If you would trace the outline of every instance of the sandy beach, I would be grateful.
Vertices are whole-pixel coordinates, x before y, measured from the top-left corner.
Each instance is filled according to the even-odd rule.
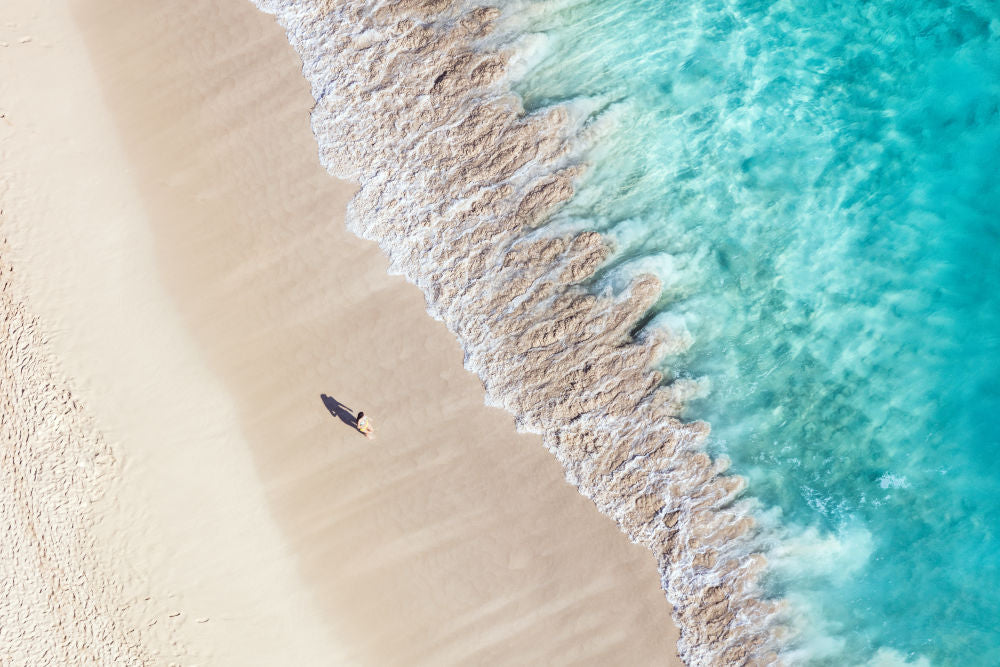
[[[56,554],[49,567],[75,576],[51,579],[49,600],[5,597],[0,655],[29,656],[29,639],[59,627],[62,663],[88,635],[89,611],[74,624],[56,623],[45,605],[90,591],[108,644],[133,661],[160,664],[677,664],[675,631],[652,553],[634,543],[563,479],[563,470],[535,436],[516,433],[510,414],[484,406],[481,382],[462,367],[462,349],[444,326],[426,315],[422,293],[388,270],[379,248],[344,229],[344,213],[355,186],[334,180],[319,165],[308,119],[313,102],[298,60],[275,21],[244,0],[12,2],[0,21],[0,111],[2,268],[13,268],[5,311],[21,308],[37,317],[29,339],[38,360],[4,366],[23,370],[4,381],[4,397],[55,385],[70,393],[14,414],[15,419],[52,419],[79,413],[58,442],[88,442],[88,452],[103,452],[101,474],[80,478],[87,505],[40,537],[31,538],[32,514],[5,483],[2,503],[25,529],[3,549],[4,568],[20,577],[45,570],[30,554]],[[30,463],[47,452],[45,431],[18,429],[5,411],[3,448]],[[359,409],[374,417],[378,439],[368,442],[346,422]],[[53,484],[37,491],[57,509],[67,487]],[[52,550],[71,539],[81,548]]]

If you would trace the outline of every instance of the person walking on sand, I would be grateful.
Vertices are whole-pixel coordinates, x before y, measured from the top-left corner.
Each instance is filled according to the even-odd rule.
[[[370,418],[366,416],[364,412],[359,412],[356,419],[357,429],[369,439],[374,439],[374,429]]]

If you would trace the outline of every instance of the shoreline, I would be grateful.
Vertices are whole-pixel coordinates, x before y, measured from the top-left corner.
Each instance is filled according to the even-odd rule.
[[[586,285],[614,255],[614,242],[597,232],[549,224],[552,215],[570,199],[587,169],[584,146],[589,121],[559,103],[527,113],[512,88],[507,69],[520,58],[518,34],[495,35],[503,13],[494,7],[414,0],[374,7],[361,0],[315,5],[299,0],[255,0],[280,20],[302,61],[316,101],[311,120],[322,163],[332,175],[354,178],[362,185],[350,205],[349,227],[360,236],[377,241],[398,273],[423,290],[430,313],[460,339],[467,367],[483,380],[488,404],[505,407],[522,429],[540,434],[570,482],[635,543],[646,546],[654,555],[680,631],[679,655],[689,663],[777,662],[787,640],[782,601],[765,596],[760,581],[767,564],[758,541],[760,529],[743,494],[747,479],[727,473],[729,459],[707,455],[708,423],[681,420],[685,403],[701,389],[688,378],[665,378],[658,366],[668,351],[683,349],[691,340],[667,329],[642,327],[643,317],[662,295],[663,283],[652,273],[635,274],[616,292],[593,293]]]
[[[167,484],[214,484],[235,456],[247,464],[221,492],[231,503],[196,527],[184,524],[196,501],[172,508],[163,497],[144,499],[161,522],[174,522],[176,534],[204,537],[223,526],[234,547],[248,544],[234,527],[269,521],[280,534],[267,537],[263,559],[230,553],[228,561],[211,559],[204,545],[188,544],[186,558],[202,561],[193,582],[231,573],[237,581],[255,581],[267,565],[299,580],[251,594],[251,609],[261,613],[294,588],[305,622],[293,637],[314,626],[321,640],[299,648],[317,658],[336,645],[342,660],[362,663],[520,661],[662,664],[675,654],[676,636],[649,551],[631,543],[568,484],[538,436],[515,434],[509,415],[483,405],[480,382],[461,368],[462,351],[446,328],[427,317],[420,293],[397,276],[386,276],[387,262],[374,244],[355,238],[343,226],[344,206],[354,187],[336,183],[319,166],[306,115],[312,102],[298,62],[272,18],[239,1],[208,9],[189,1],[166,12],[150,3],[105,2],[76,10],[122,150],[121,165],[138,197],[133,203],[109,202],[119,246],[104,257],[80,264],[81,250],[105,248],[87,237],[97,217],[68,223],[63,241],[21,228],[4,232],[22,244],[15,258],[54,329],[53,348],[66,359],[99,423],[119,446],[130,446],[139,426],[168,429],[181,453],[205,456],[206,476],[192,481],[180,478],[192,466],[150,446],[123,455],[124,486],[168,474]],[[374,414],[379,438],[370,445],[325,411],[322,393]],[[154,641],[180,641],[220,659],[233,644],[208,623],[185,626]],[[101,361],[120,353],[150,376],[139,388],[148,396],[130,399]],[[163,554],[129,552],[140,571],[168,575],[182,588],[193,583],[183,565],[168,569]],[[122,331],[102,336],[73,330],[101,326],[101,313],[72,302],[102,288],[110,293],[95,306],[115,313]],[[168,326],[191,343],[159,337],[145,342],[116,298],[124,299],[146,327]],[[138,249],[155,257],[155,275],[136,275],[143,262],[123,256]],[[248,510],[237,503],[252,485],[261,503]],[[130,534],[134,544],[160,541],[146,529]],[[156,309],[138,305],[153,290],[164,292]],[[21,202],[29,226],[47,214]],[[156,488],[171,501],[183,501],[181,489]],[[245,614],[229,619],[234,632],[251,621]],[[199,411],[225,413],[228,420],[198,419]],[[134,411],[128,419],[111,415],[122,403]],[[108,534],[118,529],[113,512],[105,517]],[[264,632],[256,644],[278,640],[275,632]],[[138,282],[126,291],[116,285],[123,280]],[[138,217],[149,232],[134,232]]]

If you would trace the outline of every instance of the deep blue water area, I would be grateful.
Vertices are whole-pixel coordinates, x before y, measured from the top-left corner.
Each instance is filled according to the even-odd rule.
[[[792,661],[833,665],[928,661],[939,665],[1000,665],[1000,98],[1000,2],[862,1],[752,2],[701,0],[597,0],[517,5],[530,64],[516,84],[529,111],[562,102],[587,123],[580,148],[590,167],[573,199],[550,224],[605,232],[617,245],[616,255],[593,283],[596,290],[620,290],[636,273],[653,272],[666,288],[647,326],[665,328],[692,341],[689,349],[664,361],[669,374],[703,379],[706,391],[687,407],[687,417],[712,423],[712,453],[731,457],[733,472],[746,476],[769,542],[769,592],[787,597],[800,630],[786,654]]]

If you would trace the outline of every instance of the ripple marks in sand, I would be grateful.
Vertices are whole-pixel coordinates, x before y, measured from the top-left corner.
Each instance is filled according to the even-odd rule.
[[[703,423],[683,423],[675,417],[690,388],[681,381],[664,387],[661,375],[650,369],[668,342],[651,333],[636,341],[630,333],[662,289],[656,278],[639,275],[618,299],[596,297],[577,285],[600,266],[610,251],[601,235],[554,236],[539,228],[553,208],[569,198],[582,165],[574,164],[569,148],[574,130],[562,107],[526,115],[504,79],[509,52],[476,48],[500,12],[494,8],[457,6],[447,0],[415,0],[400,2],[257,0],[262,9],[276,14],[300,56],[316,102],[312,122],[324,165],[336,176],[358,180],[362,187],[350,206],[353,231],[380,243],[394,267],[424,291],[430,312],[444,321],[464,345],[467,366],[483,380],[489,400],[513,412],[522,427],[543,434],[545,445],[562,461],[567,477],[631,538],[653,550],[681,630],[680,653],[689,664],[766,664],[777,661],[776,605],[756,598],[763,558],[753,550],[754,524],[734,501],[744,487],[741,478],[723,475],[727,464],[701,452],[709,428]]]
[[[53,370],[54,363],[47,355],[39,326],[13,291],[11,267],[4,262],[5,244],[0,239],[0,453],[0,519],[4,528],[0,558],[0,578],[4,587],[0,604],[0,663],[15,665],[71,664],[103,665],[150,664],[137,633],[122,621],[115,602],[121,599],[118,583],[103,575],[95,559],[89,505],[101,497],[116,466],[111,450]]]

